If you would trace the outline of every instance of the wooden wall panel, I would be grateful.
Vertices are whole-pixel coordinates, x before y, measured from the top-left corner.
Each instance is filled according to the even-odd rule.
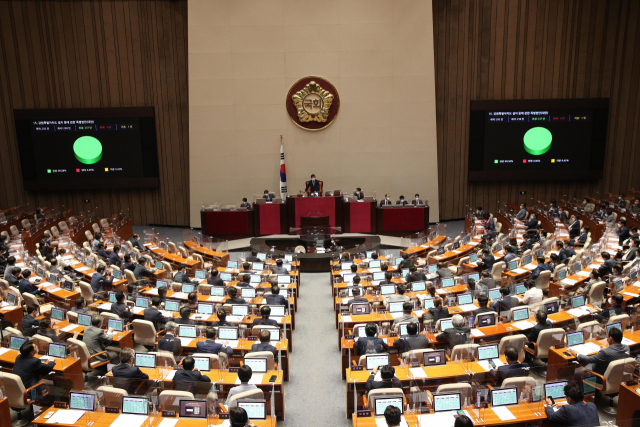
[[[181,0],[54,0],[13,0],[0,2],[0,166],[0,208],[6,208],[28,203],[30,207],[47,206],[56,210],[73,208],[75,212],[94,210],[105,216],[118,212],[128,213],[136,225],[156,224],[189,225],[188,93],[187,58],[187,0]],[[22,182],[12,109],[29,108],[82,108],[150,106],[155,108],[160,170],[160,187],[156,189],[103,190],[89,191],[25,192]]]
[[[579,197],[610,192],[618,193],[640,187],[640,74],[640,1],[618,0],[433,0],[436,85],[440,219],[462,218],[470,207],[480,205],[493,212],[503,203]],[[467,175],[470,100],[562,98],[610,98],[610,114],[604,176],[598,181],[541,181],[467,182]]]

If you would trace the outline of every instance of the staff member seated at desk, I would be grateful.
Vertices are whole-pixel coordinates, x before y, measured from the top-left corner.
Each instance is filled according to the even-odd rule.
[[[287,269],[283,267],[283,260],[281,259],[277,259],[276,261],[276,265],[272,270],[272,274],[288,275],[289,273]]]
[[[323,190],[322,186],[323,188],[322,182],[317,180],[315,174],[311,174],[310,180],[305,182],[305,194],[306,192],[308,196],[312,193],[321,193]]]
[[[210,378],[200,373],[199,369],[195,367],[195,362],[192,356],[187,356],[182,362],[183,370],[179,370],[175,373],[174,378],[174,382],[211,382]]]
[[[527,229],[525,234],[529,236],[535,235],[539,227],[538,221],[536,213],[531,213],[530,220],[526,222],[524,222],[524,224],[527,228]]]
[[[215,342],[216,334],[216,329],[212,327],[206,329],[206,340],[197,342],[196,344],[197,352],[200,353],[218,354],[224,351],[228,356],[233,356],[233,348],[227,346],[227,343],[221,344]]]
[[[600,424],[597,408],[595,404],[591,402],[586,403],[583,401],[584,397],[583,387],[579,383],[571,382],[564,387],[564,391],[566,398],[566,404],[554,404],[547,398],[547,405],[545,405],[545,412],[548,420],[559,424],[563,426],[579,426],[584,427],[599,426]]]
[[[259,342],[253,344],[251,348],[251,352],[269,351],[273,353],[275,358],[277,356],[277,351],[276,347],[270,344],[270,340],[271,336],[270,332],[266,330],[261,330],[258,335]]]
[[[468,341],[468,338],[470,333],[470,329],[463,327],[464,323],[464,319],[460,314],[455,314],[452,318],[452,322],[453,328],[447,329],[440,334],[435,337],[438,342],[447,342],[451,350],[455,345],[464,344]]]
[[[39,295],[40,292],[36,286],[30,282],[31,271],[28,269],[22,270],[22,278],[19,282],[18,289],[22,295],[24,292],[30,293],[35,296]]]
[[[269,314],[270,316],[271,310],[268,305],[264,305],[260,307],[260,312],[261,318],[254,319],[252,323],[254,326],[259,325],[274,326],[278,326],[278,322],[273,319],[269,319]]]
[[[365,331],[366,337],[360,337],[355,344],[355,348],[357,356],[361,356],[365,354],[371,354],[382,353],[387,351],[388,347],[386,343],[383,339],[376,337],[378,329],[376,323],[368,323],[365,327]]]
[[[407,335],[402,336],[395,341],[393,345],[398,351],[403,353],[411,350],[424,349],[429,348],[429,343],[424,334],[418,334],[419,324],[414,322],[407,324],[406,331],[407,331]]]
[[[394,284],[395,283],[391,280],[392,278],[392,272],[388,271],[385,271],[385,280],[381,282],[380,281],[380,285]]]
[[[488,305],[489,299],[487,295],[480,295],[477,299],[477,301],[479,308],[473,311],[473,315],[475,318],[479,314],[489,312],[495,312],[494,308],[492,307],[488,307]]]
[[[238,297],[238,292],[237,288],[233,287],[229,287],[227,292],[229,297],[225,302],[227,304],[242,304],[246,305],[248,304],[246,300],[245,301],[243,297]]]
[[[395,376],[395,370],[393,366],[389,365],[377,366],[371,373],[366,383],[366,387],[367,391],[372,390],[378,389],[395,388],[402,388],[402,384],[400,380]],[[375,378],[379,370],[381,377],[381,381],[376,381]]]
[[[35,319],[39,316],[39,307],[34,304],[29,304],[26,308],[27,313],[23,318],[21,322],[21,331],[24,336],[32,336],[36,331],[39,326],[39,321]]]
[[[199,284],[199,281],[191,280],[189,278],[186,271],[187,271],[187,266],[181,263],[178,267],[178,271],[174,276],[174,282],[181,283],[186,283]]]
[[[39,327],[36,334],[46,337],[50,339],[55,343],[65,343],[66,341],[59,338],[59,330],[55,330],[51,329],[51,318],[46,318],[41,319],[39,323]],[[74,340],[75,338],[76,340],[79,334],[79,331],[75,331],[73,335]],[[66,333],[62,332],[63,336]]]
[[[262,198],[266,200],[267,202],[271,202],[272,201],[274,197],[271,196],[268,189],[266,191],[265,189]]]
[[[38,353],[35,346],[32,341],[26,341],[20,348],[20,354],[16,357],[12,372],[14,375],[18,375],[21,379],[25,389],[29,388],[37,384],[41,376],[47,375],[53,370],[56,363],[55,359],[50,359],[46,364],[34,356]]]
[[[158,350],[172,352],[176,357],[180,354],[182,350],[181,340],[175,336],[176,322],[168,321],[165,326],[165,335],[158,339]]]
[[[418,318],[411,315],[413,308],[413,304],[410,302],[404,302],[403,305],[403,315],[396,318],[392,324],[392,328],[394,328],[401,323],[406,322],[419,323],[420,321]]]
[[[118,378],[149,380],[149,375],[141,371],[139,367],[133,367],[135,351],[131,348],[123,348],[120,352],[120,357],[121,363],[115,366],[111,370],[113,377]]]
[[[493,266],[494,265],[496,261],[490,250],[491,249],[485,248],[482,251],[482,256],[483,254],[482,260],[477,264],[481,266],[483,270],[491,271]]]
[[[241,384],[237,386],[230,389],[226,400],[224,405],[228,406],[232,397],[237,394],[252,390],[257,389],[257,386],[253,384],[248,384],[252,376],[252,371],[251,367],[247,365],[244,365],[239,368],[238,373],[238,379],[240,380]]]
[[[247,198],[243,198],[242,201],[242,203],[238,206],[241,208],[245,208],[250,209],[251,206]]]
[[[498,384],[499,387],[505,378],[524,377],[529,375],[529,365],[526,363],[522,363],[518,362],[518,350],[513,347],[506,347],[504,353],[507,364],[499,367],[496,371],[492,369],[489,373],[491,376]]]
[[[450,317],[448,308],[442,306],[443,301],[441,297],[437,297],[433,299],[434,304],[434,308],[429,308],[428,313],[432,318],[434,323],[441,319]]]
[[[436,274],[437,274],[439,278],[448,278],[453,276],[451,271],[443,262],[439,262],[438,264],[437,262],[437,267]]]
[[[417,267],[415,265],[410,267],[409,271],[410,271],[406,278],[408,283],[409,282],[416,282],[427,281],[427,277],[426,276],[423,272],[419,272],[417,271]]]
[[[125,254],[122,266],[122,270],[128,270],[132,272],[133,273],[135,269],[136,265],[136,264],[132,262],[130,254]]]
[[[402,205],[404,206],[408,204],[408,203],[405,199],[403,195],[400,195],[399,200],[397,200],[395,204],[398,205]]]
[[[94,294],[100,293],[105,291],[105,285],[111,285],[113,281],[113,276],[109,279],[106,274],[103,275],[105,269],[104,265],[98,265],[95,272],[91,278],[91,282],[90,284]]]
[[[192,312],[196,312],[199,303],[198,296],[197,292],[192,292],[187,295],[187,300],[183,305],[183,307],[185,307],[189,308]]]
[[[424,204],[422,200],[419,198],[419,194],[416,193],[413,200],[412,200],[411,204],[415,206],[418,205],[422,205]]]
[[[106,333],[102,328],[103,321],[103,317],[99,315],[94,315],[91,319],[91,325],[84,328],[83,341],[86,345],[90,355],[94,355],[106,351],[107,346],[111,345],[113,337],[113,328],[109,328]],[[112,363],[116,363],[118,355],[114,352],[108,351]],[[104,355],[100,355],[95,359],[103,361],[107,359]]]
[[[611,258],[610,254],[605,251],[601,253],[601,257],[603,258],[604,262],[598,269],[599,273],[603,276],[612,274],[612,270],[614,265],[617,264],[615,260]]]
[[[629,239],[630,235],[629,229],[627,227],[626,223],[626,219],[622,218],[619,221],[618,227],[619,245],[622,246],[624,242],[628,239]]]
[[[283,296],[279,294],[280,289],[277,283],[272,285],[271,289],[271,293],[264,296],[267,304],[272,305],[283,305],[288,308],[288,303],[287,299]]]
[[[380,207],[385,206],[392,205],[392,200],[391,202],[390,196],[389,194],[385,194],[385,198],[380,202]]]
[[[257,427],[253,422],[250,422],[249,418],[245,409],[237,407],[233,407],[228,409],[229,415],[230,427]]]

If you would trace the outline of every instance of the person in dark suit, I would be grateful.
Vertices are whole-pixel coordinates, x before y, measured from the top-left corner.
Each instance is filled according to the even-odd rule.
[[[369,300],[360,296],[361,292],[361,288],[359,287],[353,287],[352,292],[353,298],[347,301],[347,305],[349,308],[352,304],[357,303],[369,303]]]
[[[129,321],[132,317],[131,311],[125,302],[125,296],[124,291],[120,290],[115,293],[116,302],[111,304],[111,312],[117,315],[121,318]]]
[[[127,270],[131,271],[133,273],[135,269],[135,263],[132,262],[130,254],[126,254],[125,256],[124,254],[124,260],[122,266],[122,271]]]
[[[105,259],[106,260],[108,260],[112,252],[105,249],[104,243],[100,242],[98,245],[97,255]]]
[[[11,286],[18,288],[19,286],[20,278],[19,280],[21,269],[18,267],[5,267],[9,270],[9,274],[5,275],[5,279],[9,284]]]
[[[437,268],[436,273],[440,279],[444,278],[448,278],[453,276],[450,269],[442,262],[437,263]]]
[[[503,259],[504,263],[505,261],[506,268],[508,268],[508,263],[513,260],[517,257],[515,251],[516,253],[516,247],[515,247],[511,245],[506,245],[504,249],[504,250],[506,254]]]
[[[250,288],[252,287],[250,283],[251,278],[251,274],[240,274],[238,277],[238,282],[236,283],[236,287],[241,288]]]
[[[190,318],[192,312],[190,308],[186,306],[182,306],[179,311],[180,317],[175,319],[175,323],[178,325],[188,325],[193,323],[193,322]]]
[[[310,180],[305,183],[305,191],[307,194],[314,193],[318,193],[322,191],[321,185],[320,181],[317,180],[315,174],[311,174]]]
[[[518,350],[515,348],[510,346],[505,348],[504,354],[507,364],[499,367],[496,371],[492,369],[489,373],[500,386],[505,378],[524,377],[529,375],[529,364],[522,362],[523,363],[518,362]]]
[[[516,218],[520,220],[524,220],[526,217],[527,216],[526,203],[521,203],[520,206],[520,208],[517,214],[516,213]]]
[[[219,276],[219,272],[215,267],[210,269],[210,275],[207,280],[207,284],[214,286],[224,286],[224,282]]]
[[[406,331],[407,331],[407,335],[402,336],[394,342],[393,347],[397,349],[398,351],[403,353],[411,350],[424,349],[429,347],[429,343],[424,334],[418,334],[418,324],[412,322],[407,324]]]
[[[394,204],[393,203],[390,198],[390,196],[389,194],[385,194],[385,198],[384,199],[380,201],[380,207],[390,205]]]
[[[587,240],[590,229],[590,227],[586,225],[582,227],[580,234],[577,238],[576,241],[575,246],[584,246]]]
[[[490,215],[491,214],[486,213],[485,215],[486,225],[490,231],[496,232],[495,231],[495,223],[493,219]]]
[[[42,255],[46,257],[46,254],[51,253],[51,244],[49,235],[46,232],[43,236],[43,237],[39,243],[40,245],[39,247],[42,254]]]
[[[87,314],[87,310],[85,309],[86,303],[85,299],[82,297],[78,297],[75,301],[75,307],[71,308],[71,311],[80,314]]]
[[[527,338],[530,343],[536,343],[539,335],[541,331],[552,328],[552,323],[547,321],[547,313],[543,310],[538,310],[535,315],[537,323],[531,330],[528,334],[526,334]]]
[[[624,242],[628,239],[629,239],[630,235],[629,229],[627,227],[626,223],[626,219],[622,218],[618,221],[618,227],[619,245],[622,246]]]
[[[366,389],[369,390],[381,389],[390,388],[402,388],[402,384],[400,380],[395,376],[395,370],[393,366],[389,365],[377,366],[371,373],[366,383]],[[381,381],[376,381],[375,378],[378,371],[380,371],[381,377]]]
[[[20,353],[16,358],[12,369],[12,373],[20,377],[25,388],[26,389],[31,387],[37,384],[41,376],[49,374],[54,368],[56,363],[55,359],[51,359],[46,364],[36,357],[37,351],[35,346],[32,341],[27,341],[20,347]]]
[[[624,313],[624,307],[622,306],[623,300],[623,296],[619,293],[614,293],[610,299],[611,307],[605,308],[595,316],[596,320],[603,322],[607,322],[611,316],[619,315]]]
[[[607,342],[608,346],[603,348],[595,354],[589,356],[581,354],[577,354],[575,351],[569,350],[576,356],[579,363],[586,365],[584,369],[579,367],[575,376],[580,377],[585,369],[589,370],[601,375],[604,375],[610,363],[613,361],[631,357],[629,347],[621,343],[623,338],[623,334],[621,330],[617,328],[613,328],[608,331]]]
[[[146,252],[146,247],[140,243],[140,238],[139,234],[133,234],[131,241],[133,248],[137,249],[142,252]]]
[[[227,312],[224,309],[220,308],[217,312],[218,321],[213,322],[212,325],[217,327],[220,326],[226,326],[230,327],[237,326],[233,323],[229,322],[226,321]]]
[[[415,206],[418,205],[422,205],[424,204],[422,200],[419,198],[419,194],[416,193],[413,200],[412,199],[411,204]]]
[[[537,263],[536,267],[532,272],[530,277],[528,279],[536,281],[539,275],[542,271],[553,271],[553,270],[550,265],[544,262],[546,261],[544,256],[540,256],[538,257],[537,258]]]
[[[402,205],[404,206],[408,204],[408,203],[405,199],[403,195],[400,195],[399,200],[397,200],[395,204],[398,205]]]
[[[283,267],[283,260],[281,259],[277,259],[276,262],[276,266],[272,269],[272,273],[278,275],[288,275],[289,273],[287,269]]]
[[[39,321],[39,326],[36,334],[43,336],[50,339],[55,343],[64,343],[65,341],[58,337],[58,331],[51,328],[51,319],[46,317]],[[78,332],[74,332],[73,338],[76,339],[79,334],[79,330]],[[64,332],[61,333],[64,334]]]
[[[354,193],[354,197],[355,196],[357,200],[363,200],[364,198],[364,193],[359,186]]]
[[[251,352],[270,351],[274,354],[274,357],[277,357],[277,351],[276,347],[270,344],[271,335],[269,331],[265,330],[261,330],[258,334],[258,338],[259,342],[253,344],[251,348]]]
[[[279,295],[280,289],[277,284],[272,284],[271,290],[271,294],[265,295],[265,300],[268,305],[284,305],[286,308],[288,305],[288,301],[283,295]]]
[[[386,342],[382,339],[376,337],[377,331],[378,331],[376,323],[368,323],[365,327],[365,331],[366,337],[360,337],[356,343],[355,347],[357,356],[360,356],[366,354],[373,354],[386,352],[388,349]]]
[[[477,299],[477,301],[479,308],[473,311],[473,315],[475,318],[479,314],[485,313],[488,312],[495,312],[495,309],[493,307],[489,307],[488,304],[489,300],[488,296],[484,295],[480,295]]]
[[[569,230],[569,238],[574,239],[580,235],[580,221],[574,216],[576,215],[571,215],[568,228]]]
[[[564,426],[580,426],[584,427],[599,426],[600,424],[597,407],[593,402],[584,403],[584,396],[583,385],[573,382],[566,385],[564,388],[567,404],[561,405],[552,403],[551,399],[547,399],[545,410],[548,421],[554,422]]]
[[[160,325],[166,323],[166,319],[159,310],[159,307],[161,302],[158,296],[153,297],[151,302],[152,306],[145,309],[143,313],[144,315],[144,320],[152,322],[156,328],[156,330],[160,330]]]
[[[190,280],[187,274],[187,266],[181,263],[178,267],[178,271],[175,273],[174,278],[174,282],[180,283],[184,283],[199,284],[199,282],[194,280]]]
[[[158,350],[167,351],[172,352],[176,357],[180,354],[182,349],[181,340],[175,336],[176,323],[170,321],[165,324],[165,336],[158,338]]]
[[[242,203],[238,206],[241,208],[245,208],[249,209],[251,207],[250,203],[249,203],[247,198],[243,198],[242,201]]]
[[[449,312],[447,307],[442,306],[443,302],[442,298],[438,297],[433,299],[434,307],[428,309],[428,315],[431,316],[434,326],[437,321],[441,319],[450,317]]]
[[[519,302],[518,298],[514,296],[510,296],[510,291],[508,287],[502,286],[500,289],[501,299],[492,304],[492,308],[500,315],[504,316],[504,314],[508,313],[511,308],[518,306]]]
[[[108,258],[108,265],[110,266],[115,265],[119,267],[123,264],[123,259],[118,255],[121,249],[120,245],[115,245],[112,252],[110,254]]]
[[[113,377],[118,378],[149,380],[149,375],[141,371],[140,368],[133,366],[135,351],[131,348],[123,348],[120,352],[120,363],[112,368],[112,373]]]
[[[31,275],[31,271],[28,269],[22,270],[22,278],[18,284],[18,289],[22,295],[27,292],[35,296],[37,296],[40,292],[36,286],[29,281]]]
[[[453,328],[446,329],[446,330],[436,336],[436,340],[439,342],[444,342],[448,343],[450,349],[456,345],[463,344],[467,342],[470,333],[470,329],[464,327],[464,319],[460,314],[455,314],[452,318],[452,324]]]
[[[414,265],[410,267],[409,271],[410,271],[406,278],[407,282],[415,282],[426,281],[427,279],[426,275],[422,272],[417,272],[417,267]]]
[[[481,273],[481,275],[482,279],[480,280],[479,284],[484,286],[488,290],[490,290],[496,288],[496,282],[493,278],[491,271],[487,270],[486,270]]]
[[[224,303],[231,304],[241,304],[248,305],[247,301],[242,298],[243,297],[238,297],[238,291],[236,287],[229,287],[227,291],[228,295],[228,299]]]
[[[479,206],[476,208],[475,217],[478,219],[484,219],[485,212],[481,206]]]
[[[259,325],[278,326],[278,322],[273,319],[269,319],[271,311],[270,307],[267,305],[263,305],[260,309],[261,318],[255,318],[252,323],[254,326]]]
[[[200,341],[196,343],[197,353],[201,353],[216,354],[223,352],[227,354],[230,358],[233,354],[233,348],[229,346],[225,343],[221,344],[215,342],[216,336],[216,329],[212,327],[206,329],[206,340]]]
[[[536,233],[539,227],[538,223],[537,214],[532,212],[529,221],[525,222],[524,224],[527,228],[526,235],[530,236]]]
[[[199,369],[195,367],[195,362],[192,356],[186,356],[182,363],[183,370],[179,370],[175,373],[173,381],[176,383],[183,382],[211,382],[210,378],[200,373]]]
[[[631,240],[631,244],[629,250],[621,257],[621,261],[624,265],[625,264],[634,260],[637,258],[640,244],[640,240],[636,238]]]
[[[246,258],[245,262],[248,263],[259,262],[263,261],[261,259],[257,257],[257,251],[253,250],[252,250],[250,255]],[[244,270],[250,270],[250,268],[248,267]],[[244,264],[243,267],[244,269]]]
[[[567,264],[569,259],[569,255],[564,247],[564,242],[561,240],[557,240],[556,243],[556,248],[558,251],[558,261],[561,263]]]
[[[409,268],[414,265],[414,259],[407,253],[403,253],[402,256],[403,260],[401,262],[399,266],[400,269]]]
[[[612,259],[610,254],[605,251],[601,253],[601,257],[602,257],[604,261],[602,265],[601,264],[598,270],[601,276],[610,275],[612,274],[613,268],[613,267],[616,263],[615,259]]]
[[[493,266],[494,265],[496,261],[489,248],[484,248],[482,251],[483,256],[481,261],[483,270],[486,270],[491,271]]]
[[[264,190],[263,197],[267,202],[271,202],[272,201],[274,197],[272,197],[268,190]]]
[[[106,272],[104,265],[98,265],[95,272],[91,278],[91,282],[90,284],[94,294],[106,291],[104,285],[111,285],[113,281],[113,276],[109,279],[107,275],[102,273]]]
[[[485,224],[484,226],[485,232],[481,237],[483,243],[486,242],[491,241],[495,239],[497,235],[495,231],[496,230],[491,230],[489,224]]]

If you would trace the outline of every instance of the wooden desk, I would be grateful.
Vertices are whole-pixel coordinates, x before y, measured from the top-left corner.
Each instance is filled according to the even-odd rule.
[[[250,210],[223,211],[201,210],[201,227],[203,235],[218,236],[230,239],[249,237],[254,235],[254,212]]]
[[[632,420],[636,420],[640,418],[640,394],[634,391],[640,387],[639,385],[632,386],[628,386],[625,384],[621,384],[619,390],[617,411],[616,420],[616,425],[619,427],[632,427]]]
[[[6,306],[0,309],[0,313],[4,316],[5,321],[11,322],[14,326],[17,325],[19,329],[24,315],[23,307],[11,306]]]
[[[63,379],[71,382],[75,390],[84,390],[84,379],[80,359],[76,360],[72,357],[68,356],[66,359],[61,359],[55,358],[56,362],[53,371],[54,372],[61,375]],[[0,356],[0,366],[6,370],[12,370],[19,352],[15,350],[9,350]],[[34,357],[40,358],[41,354]]]
[[[154,244],[149,243],[145,243],[144,245],[146,249],[150,251],[154,255],[161,258],[162,260],[170,263],[175,270],[181,264],[186,265],[190,274],[193,274],[194,270],[202,268],[200,262],[193,259],[180,257],[180,255],[174,254],[162,249]]]
[[[388,208],[377,207],[377,234],[396,236],[405,236],[409,234],[429,230],[429,206],[419,207],[415,207],[411,204],[404,207],[386,207]]]
[[[133,338],[134,333],[132,329],[131,331],[118,332],[113,335],[112,340],[113,342],[117,343],[120,348],[133,348],[134,343]],[[52,328],[56,330],[61,330],[74,324],[71,323],[65,320],[66,321],[56,321]],[[85,328],[85,326],[81,325],[75,325],[75,328],[65,333],[71,336],[76,332],[79,332],[79,335],[82,336]]]
[[[12,422],[11,419],[11,414],[8,399],[9,398],[5,397],[0,401],[0,425],[5,426],[10,426]]]
[[[88,416],[93,422],[92,427],[108,427],[117,419],[120,414],[114,414],[102,412],[89,412]],[[216,418],[211,420],[203,419],[184,419],[179,419],[175,427],[207,427],[210,425],[221,425],[225,420]],[[51,426],[44,417],[48,412],[57,412],[59,409],[51,407],[46,409],[36,418],[32,422],[33,426]],[[276,427],[276,417],[267,416],[267,420],[251,420],[258,427]],[[55,424],[56,426],[65,427],[87,427],[87,414],[79,419],[75,424]],[[156,416],[150,416],[143,426],[157,426],[162,420],[161,413]]]
[[[188,249],[203,256],[205,260],[211,261],[215,259],[225,263],[229,260],[229,254],[227,253],[212,250],[196,243],[192,241],[184,241],[184,246]]]
[[[426,256],[429,251],[433,250],[443,244],[446,239],[446,236],[435,236],[437,237],[422,245],[416,246],[399,251],[402,256],[405,252],[411,256],[414,255],[420,257]]]
[[[81,279],[90,284],[91,282],[91,277],[96,273],[95,269],[87,267],[85,264],[77,262],[76,260],[70,260],[69,263],[69,268],[73,270],[76,274],[82,277]],[[126,279],[122,279],[117,281],[113,281],[110,286],[113,290],[121,290],[126,284]]]

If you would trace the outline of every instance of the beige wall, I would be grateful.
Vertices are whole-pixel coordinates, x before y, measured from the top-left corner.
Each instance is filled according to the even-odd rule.
[[[267,189],[278,193],[280,133],[284,135],[289,193],[297,193],[312,172],[325,182],[325,189],[354,190],[358,185],[366,191],[377,191],[380,198],[386,191],[395,199],[401,194],[410,199],[416,191],[429,200],[431,221],[438,221],[438,188],[432,0],[322,0],[188,0],[190,186],[192,227],[200,227],[200,205],[217,201],[233,203]],[[332,82],[340,93],[341,107],[338,117],[329,128],[318,132],[305,131],[295,126],[285,111],[285,96],[293,82],[307,75],[319,75]]]

